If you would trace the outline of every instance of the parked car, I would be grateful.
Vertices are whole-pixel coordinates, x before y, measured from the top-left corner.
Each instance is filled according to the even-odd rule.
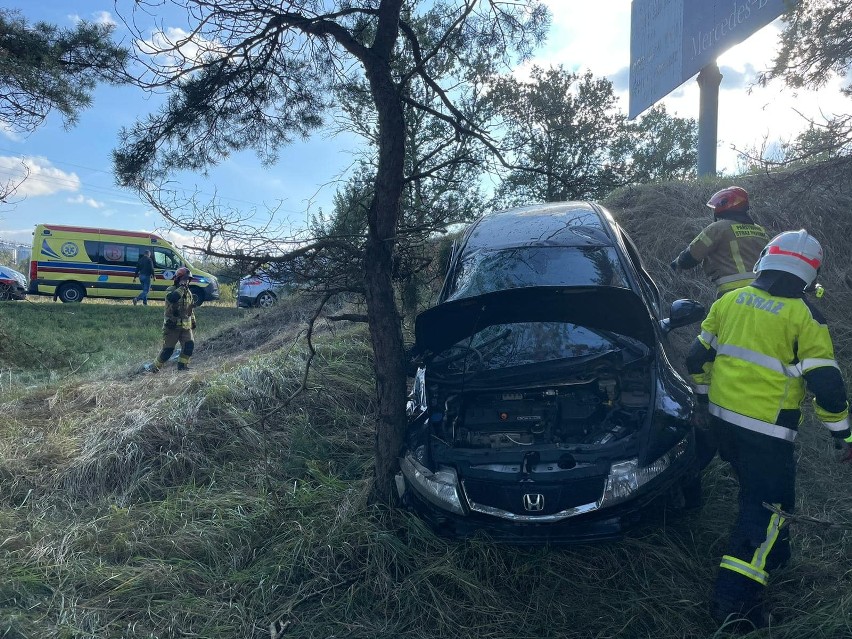
[[[602,206],[587,202],[570,202],[522,207],[486,215],[471,225],[453,250],[438,304],[417,316],[412,355],[416,370],[408,408],[409,418],[397,487],[404,502],[443,534],[462,537],[486,529],[493,537],[522,542],[590,541],[617,537],[638,520],[648,502],[674,495],[684,498],[678,487],[694,484],[697,474],[692,418],[695,402],[691,388],[668,362],[662,345],[668,330],[697,322],[704,316],[704,307],[692,300],[675,300],[666,319],[662,317],[659,289],[646,271],[633,242]]]
[[[269,308],[275,305],[279,299],[288,295],[292,290],[291,280],[284,278],[277,278],[264,271],[259,271],[255,274],[246,276],[240,279],[238,287],[237,306],[242,308],[253,307]]]
[[[6,266],[0,266],[0,301],[11,300],[22,300],[26,298],[27,284],[26,278],[23,274],[16,270]]]

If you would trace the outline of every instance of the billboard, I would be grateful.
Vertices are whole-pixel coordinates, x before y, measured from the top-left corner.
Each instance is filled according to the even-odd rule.
[[[742,41],[796,5],[796,0],[633,0],[631,12],[629,118],[634,118],[716,59],[723,52]]]

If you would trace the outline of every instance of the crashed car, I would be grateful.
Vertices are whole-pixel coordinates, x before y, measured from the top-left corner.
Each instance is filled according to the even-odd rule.
[[[416,318],[409,416],[397,484],[402,501],[443,534],[463,538],[484,529],[493,537],[522,543],[594,541],[618,537],[640,519],[645,506],[661,497],[673,497],[683,505],[683,488],[697,476],[692,418],[695,402],[691,388],[669,364],[662,345],[669,330],[702,320],[705,308],[694,300],[676,300],[664,319],[659,290],[646,271],[633,242],[605,208],[587,201],[532,205],[486,215],[471,225],[454,248],[438,303]]]
[[[22,300],[26,298],[27,282],[26,277],[21,273],[16,270],[6,266],[0,266],[0,301],[13,300]]]

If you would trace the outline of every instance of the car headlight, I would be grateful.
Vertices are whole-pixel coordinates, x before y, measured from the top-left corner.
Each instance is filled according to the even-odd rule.
[[[196,278],[196,281],[200,283],[207,283],[209,282],[208,278],[202,276]]]
[[[453,468],[444,466],[433,472],[415,460],[410,454],[400,460],[400,465],[403,474],[411,486],[422,498],[443,510],[447,510],[455,514],[464,515],[465,513],[460,494],[458,478],[456,472]]]
[[[677,459],[683,455],[687,448],[687,440],[681,440],[677,445],[647,466],[639,466],[638,457],[611,464],[610,471],[599,507],[607,507],[630,499],[643,486],[664,472]]]

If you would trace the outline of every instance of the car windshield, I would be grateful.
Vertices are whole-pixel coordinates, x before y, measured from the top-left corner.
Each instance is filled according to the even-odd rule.
[[[527,246],[509,249],[491,250],[483,249],[474,251],[461,260],[448,296],[448,300],[470,297],[505,289],[535,286],[600,286],[627,287],[627,278],[614,248],[609,246],[579,247],[549,246]]]
[[[584,363],[611,353],[625,353],[621,361],[634,360],[649,354],[649,349],[639,340],[607,331],[589,328],[566,322],[530,322],[492,325],[454,344],[435,356],[430,363],[430,373],[439,376],[450,376],[462,373],[467,374],[500,371],[534,364],[539,366],[551,363]]]

